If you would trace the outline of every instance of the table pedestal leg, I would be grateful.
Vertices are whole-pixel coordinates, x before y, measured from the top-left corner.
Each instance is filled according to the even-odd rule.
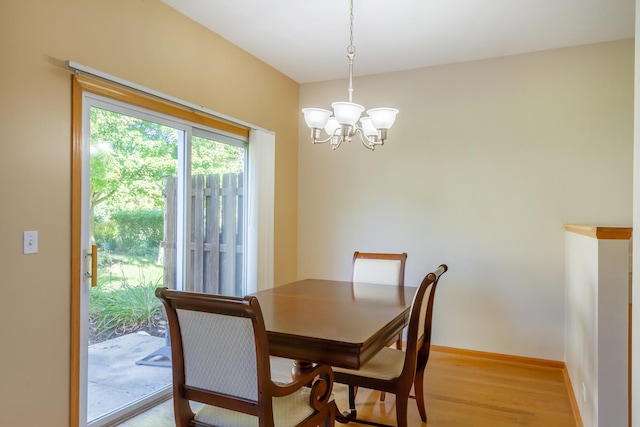
[[[314,364],[310,362],[300,361],[294,361],[291,373],[292,378],[295,380],[302,376],[313,369]]]

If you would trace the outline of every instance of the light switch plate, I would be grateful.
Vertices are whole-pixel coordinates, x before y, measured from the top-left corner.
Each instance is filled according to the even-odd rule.
[[[33,254],[38,253],[38,231],[24,231],[23,236],[23,254]]]

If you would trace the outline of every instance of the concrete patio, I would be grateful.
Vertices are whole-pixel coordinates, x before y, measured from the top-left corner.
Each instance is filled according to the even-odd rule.
[[[136,365],[137,362],[165,345],[165,338],[151,336],[145,333],[133,333],[89,346],[88,381],[88,420],[92,420],[108,414],[124,405],[142,398],[171,384],[172,370],[168,367],[141,365]]]

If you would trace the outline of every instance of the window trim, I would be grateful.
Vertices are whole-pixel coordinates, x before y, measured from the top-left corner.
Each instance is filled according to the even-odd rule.
[[[237,135],[248,141],[250,128],[197,111],[194,111],[185,107],[160,98],[154,97],[132,89],[122,87],[116,84],[93,78],[81,74],[73,75],[74,84],[78,84],[80,89],[85,92],[89,92],[117,100],[122,102],[151,110],[202,125],[225,132]]]

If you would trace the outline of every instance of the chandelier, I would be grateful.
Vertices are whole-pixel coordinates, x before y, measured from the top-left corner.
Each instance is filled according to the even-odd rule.
[[[333,150],[337,149],[344,141],[349,142],[357,133],[366,149],[374,150],[377,146],[385,144],[388,129],[393,125],[398,110],[393,108],[375,108],[367,110],[368,117],[360,117],[365,108],[358,104],[352,102],[353,86],[353,61],[356,49],[353,44],[353,0],[350,0],[350,43],[347,49],[347,56],[349,63],[349,75],[348,102],[336,102],[332,103],[333,112],[329,110],[318,108],[302,108],[306,125],[311,129],[311,139],[313,144],[319,144],[330,142]],[[322,140],[322,132],[323,128],[328,136]]]

